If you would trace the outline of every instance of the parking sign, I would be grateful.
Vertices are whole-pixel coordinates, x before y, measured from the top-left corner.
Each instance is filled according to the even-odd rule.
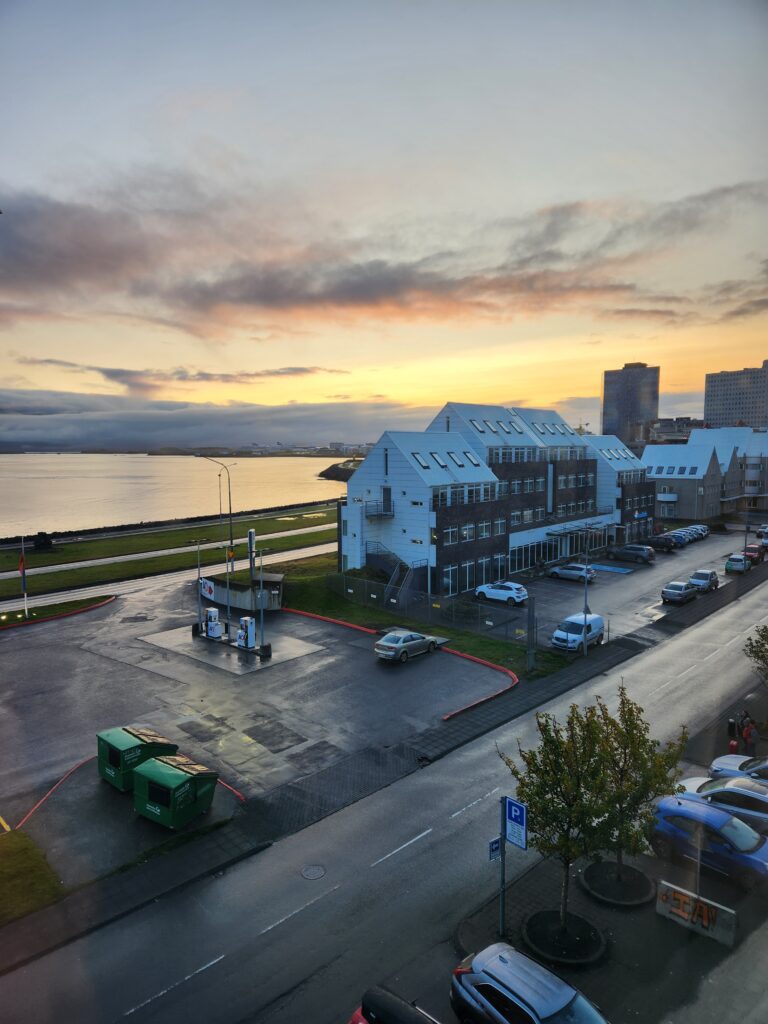
[[[527,805],[506,796],[505,801],[505,832],[506,840],[524,850],[527,850]]]

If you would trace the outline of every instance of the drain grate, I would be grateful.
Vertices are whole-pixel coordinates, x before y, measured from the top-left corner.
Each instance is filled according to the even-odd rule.
[[[310,865],[303,868],[301,872],[302,876],[306,879],[313,880],[321,878],[325,875],[326,871],[323,865],[316,864]]]

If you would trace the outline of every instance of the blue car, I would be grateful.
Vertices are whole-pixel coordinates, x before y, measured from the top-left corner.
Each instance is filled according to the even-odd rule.
[[[656,808],[654,825],[650,841],[655,853],[662,859],[685,858],[719,873],[748,888],[768,880],[768,840],[743,821],[702,801],[686,798],[668,797],[661,800]]]
[[[738,777],[709,779],[701,777],[684,779],[681,783],[685,791],[678,795],[684,798],[705,802],[712,807],[720,809],[744,821],[760,833],[768,833],[768,785],[744,776]]]
[[[768,784],[768,757],[749,757],[738,755],[725,755],[715,759],[711,764],[709,770],[711,777],[748,777]]]
[[[461,1024],[558,1024],[607,1024],[606,1020],[593,1004],[574,988],[556,975],[506,943],[495,943],[477,954],[471,954],[454,969],[451,982],[450,999],[453,1011]]]

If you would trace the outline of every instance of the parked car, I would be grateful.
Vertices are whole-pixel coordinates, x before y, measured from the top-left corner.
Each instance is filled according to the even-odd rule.
[[[438,1020],[424,1010],[415,1005],[404,1000],[399,996],[382,986],[374,986],[363,994],[361,1005],[353,1014],[347,1024],[441,1024]]]
[[[483,584],[475,589],[475,598],[482,600],[495,600],[509,604],[524,605],[528,598],[527,590],[523,585],[509,581],[496,581],[498,582]]]
[[[388,633],[374,644],[374,653],[383,660],[406,662],[410,657],[425,653],[432,653],[436,648],[438,641],[437,637],[404,630],[396,630]]]
[[[703,537],[705,538],[709,536],[711,531],[707,525],[703,524],[693,524],[691,528],[695,530],[700,531]]]
[[[583,647],[585,627],[587,634],[587,642],[588,646],[595,644],[599,645],[603,643],[605,626],[603,618],[599,615],[593,614],[586,614],[582,612],[568,617],[558,625],[551,637],[551,644],[557,648],[574,651]]]
[[[696,598],[699,592],[698,588],[689,582],[678,581],[674,581],[669,583],[662,589],[661,593],[662,603],[666,603],[683,604]]]
[[[748,571],[752,568],[752,562],[742,553],[732,553],[728,558],[725,565],[725,573],[744,573]]]
[[[757,538],[764,538],[768,537],[768,524],[763,524],[755,531]]]
[[[549,573],[550,577],[574,580],[584,581],[586,575],[587,582],[592,582],[597,576],[596,570],[591,566],[586,566],[576,563],[569,563],[567,564],[553,567]]]
[[[760,543],[750,543],[745,548],[743,552],[751,562],[754,565],[762,563],[765,557],[765,546]]]
[[[701,569],[694,572],[689,578],[688,583],[692,585],[702,592],[708,592],[718,589],[719,585],[719,578],[717,572],[713,570],[705,570]]]
[[[689,526],[678,528],[678,531],[689,538],[689,540],[695,542],[703,539],[703,534],[695,528]]]
[[[451,1005],[461,1024],[487,1023],[496,1024],[567,1024],[608,1024],[598,1009],[576,989],[555,974],[506,943],[498,942],[477,954],[470,954],[453,971],[450,993]]]
[[[650,841],[655,852],[661,859],[671,859],[678,856],[715,871],[748,888],[768,878],[768,841],[749,825],[728,813],[706,803],[672,796],[664,798],[657,805]]]
[[[686,533],[676,530],[674,530],[665,535],[672,538],[679,547],[683,547],[692,542],[692,538]]]
[[[648,538],[647,544],[656,551],[661,551],[665,553],[670,553],[676,549],[679,545],[675,542],[674,538],[667,535],[661,535]]]
[[[711,777],[747,777],[768,783],[768,757],[746,757],[742,754],[725,755],[715,759],[710,765],[709,772]]]
[[[704,778],[700,777],[681,780],[684,791],[681,795],[688,799],[700,800],[735,816],[753,827],[757,832],[765,833],[768,829],[768,786],[751,778],[742,776],[726,778]]]
[[[655,553],[652,547],[647,545],[635,544],[626,544],[622,546],[608,547],[606,554],[607,559],[616,560],[632,561],[638,563],[649,563],[655,560]]]

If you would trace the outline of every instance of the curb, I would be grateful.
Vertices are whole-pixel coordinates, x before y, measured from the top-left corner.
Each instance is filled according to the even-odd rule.
[[[378,631],[373,629],[330,617],[297,609],[287,607],[283,607],[281,611],[335,624],[360,631],[370,635],[378,635]]]
[[[23,627],[51,621],[87,612],[106,605],[113,602],[117,599],[116,595],[112,595],[104,600],[88,606],[78,609],[59,613],[41,618],[37,618],[33,620],[28,619],[18,622],[0,626],[0,631]]]

